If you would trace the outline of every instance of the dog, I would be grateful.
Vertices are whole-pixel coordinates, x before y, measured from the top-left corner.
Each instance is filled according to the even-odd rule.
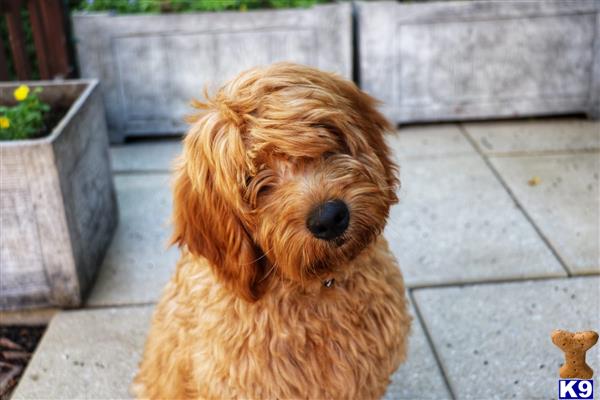
[[[183,152],[175,168],[172,243],[180,246],[182,253],[175,273],[158,302],[133,390],[137,398],[164,399],[368,399],[382,397],[394,371],[405,358],[411,321],[401,272],[382,235],[391,205],[397,202],[398,177],[383,136],[392,127],[376,109],[377,102],[350,82],[332,73],[292,63],[279,63],[245,71],[202,102],[192,102],[199,112],[190,118],[191,126],[185,138]]]

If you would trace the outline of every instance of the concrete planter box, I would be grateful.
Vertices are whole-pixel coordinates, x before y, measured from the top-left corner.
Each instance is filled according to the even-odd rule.
[[[0,215],[1,237],[0,270],[0,310],[46,307],[69,307],[81,305],[82,298],[103,258],[117,223],[117,207],[109,160],[108,138],[104,116],[104,111],[97,81],[76,80],[61,82],[30,82],[29,87],[44,87],[40,98],[52,106],[68,107],[68,112],[54,128],[50,135],[39,139],[10,141],[0,141]],[[19,83],[1,83],[0,88],[0,104],[13,103],[13,91]]]
[[[351,4],[317,5],[308,9],[271,10],[244,12],[201,13],[142,15],[74,14],[73,22],[82,77],[100,79],[103,94],[111,140],[119,143],[125,136],[182,133],[186,128],[183,117],[191,112],[189,99],[201,97],[204,86],[210,84],[209,88],[214,88],[225,80],[250,67],[280,61],[292,61],[311,65],[339,73],[350,78],[352,73],[352,37]]]
[[[600,108],[600,1],[592,0],[562,1],[481,1],[413,3],[381,2],[358,2],[358,23],[361,85],[364,89],[384,102],[383,110],[388,117],[397,122],[409,122],[507,117],[584,112],[597,118]]]

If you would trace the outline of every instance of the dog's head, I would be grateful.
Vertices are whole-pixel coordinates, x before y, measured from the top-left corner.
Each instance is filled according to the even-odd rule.
[[[299,282],[322,278],[330,271],[341,267],[374,240],[384,227],[390,205],[397,201],[395,192],[398,185],[395,165],[391,162],[383,134],[390,125],[375,108],[376,101],[358,89],[354,84],[335,75],[304,66],[286,63],[246,71],[225,85],[204,103],[194,102],[201,112],[191,119],[192,126],[184,141],[184,151],[177,169],[174,191],[174,243],[187,247],[191,253],[207,258],[218,278],[228,287],[250,301],[261,297],[261,285],[270,273]]]

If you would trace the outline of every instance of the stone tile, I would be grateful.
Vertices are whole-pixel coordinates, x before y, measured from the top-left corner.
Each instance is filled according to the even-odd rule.
[[[59,314],[52,321],[13,397],[14,400],[46,398],[59,399],[88,399],[129,398],[128,389],[136,371],[149,325],[152,307],[144,306],[64,312]],[[419,322],[415,319],[411,333],[408,360],[394,375],[385,399],[450,398],[439,368]],[[411,314],[416,314],[411,306]]]
[[[493,157],[491,161],[524,208],[566,264],[573,274],[600,273],[600,232],[599,228],[600,214],[600,193],[599,189],[600,153],[578,153],[580,154],[552,155],[533,157],[513,157],[507,158]],[[527,184],[534,177],[539,178],[539,184],[534,186]]]
[[[152,306],[125,308],[73,311],[60,313],[52,320],[27,369],[12,397],[13,400],[26,399],[117,399],[130,398],[128,389],[136,371],[143,347],[151,316]]]
[[[456,124],[436,124],[432,125],[419,125],[402,127],[393,134],[386,136],[387,141],[393,152],[400,162],[404,159],[412,157],[435,156],[458,154],[475,154],[473,147],[463,135]]]
[[[112,146],[110,150],[111,154],[112,166],[113,171],[117,172],[132,171],[167,171],[171,170],[173,161],[181,152],[182,148],[181,139],[175,140],[165,140],[149,142],[143,142],[133,143],[116,146]]]
[[[517,152],[530,152],[562,150],[600,149],[600,123],[584,119],[568,118],[551,118],[538,120],[500,121],[465,123],[463,126],[479,145],[482,151],[486,153],[495,154]]]
[[[401,171],[402,187],[400,191],[400,204],[392,208],[391,215],[385,234],[402,268],[408,286],[417,286],[437,284],[535,277],[565,276],[565,272],[496,178],[479,156],[457,156],[434,159],[407,159]]]
[[[115,180],[120,211],[119,225],[86,305],[99,306],[129,304],[140,304],[156,301],[174,269],[178,254],[177,248],[166,248],[171,231],[169,224],[171,205],[170,176],[166,174],[137,174],[133,175],[116,175]]]
[[[527,399],[538,398],[551,399],[557,396],[558,370],[564,359],[563,354],[551,341],[550,336],[553,329],[562,329],[571,331],[598,330],[600,326],[600,279],[596,277],[586,277],[501,284],[488,284],[463,287],[438,288],[414,290],[415,300],[424,320],[456,398],[463,399]],[[595,371],[600,370],[600,346],[596,345],[587,354],[588,363]],[[595,387],[599,387],[600,382],[596,371]]]
[[[409,338],[409,348],[406,362],[400,366],[398,370],[392,376],[390,385],[383,399],[388,400],[411,399],[447,399],[451,398],[443,378],[442,373],[433,354],[421,325],[411,303],[410,312],[413,317],[413,321],[411,331]]]

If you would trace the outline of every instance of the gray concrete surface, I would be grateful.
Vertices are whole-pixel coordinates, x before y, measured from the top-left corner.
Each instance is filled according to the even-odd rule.
[[[579,118],[550,118],[548,119],[535,119],[523,121],[492,121],[464,123],[463,126],[467,133],[475,140],[482,151],[487,154],[519,153],[553,151],[578,150],[600,150],[600,122],[596,122]]]
[[[155,301],[173,271],[178,254],[178,249],[167,246],[171,230],[169,223],[171,204],[171,196],[169,174],[131,174],[131,175],[115,175],[115,183],[121,215],[121,222],[102,265],[94,287],[87,301],[87,306],[106,306],[132,304],[142,304]]]
[[[147,172],[158,171],[170,171],[176,158],[181,152],[182,148],[181,139],[178,138],[173,140],[168,140],[141,142],[136,142],[124,145],[111,147],[111,159],[113,171],[119,173],[130,173],[136,171],[143,171]]]
[[[454,124],[405,127],[388,138],[401,165],[402,184],[400,204],[395,207],[385,233],[397,256],[424,324],[415,316],[407,363],[394,374],[386,399],[453,398],[555,398],[561,352],[550,343],[549,332],[556,328],[600,331],[600,285],[598,251],[594,249],[593,197],[600,169],[591,150],[574,151],[587,145],[571,142],[588,140],[578,134],[582,122],[569,120],[564,127],[551,135],[553,139],[531,132],[540,141],[514,140],[505,147],[495,134],[488,139],[503,154],[492,157],[469,144],[474,132]],[[156,144],[133,144],[113,149],[113,164],[118,172],[115,179],[121,213],[121,224],[88,302],[89,309],[76,312],[64,312],[55,317],[14,398],[125,398],[144,339],[150,309],[134,305],[155,301],[174,266],[178,251],[162,247],[170,231],[165,223],[171,210],[167,168],[176,146],[169,142]],[[509,122],[506,135],[516,137],[532,127],[528,121]],[[599,344],[587,357],[594,370],[600,371]],[[586,273],[594,276],[567,277],[555,254],[565,259],[572,274]],[[584,256],[591,260],[591,270],[573,268]],[[527,181],[537,174],[541,183],[529,187]],[[483,283],[492,280],[515,280],[511,283]],[[525,215],[511,198],[511,192],[524,209]],[[575,238],[570,232],[587,232]],[[537,231],[549,240],[547,245]]]
[[[492,158],[492,162],[524,208],[553,246],[573,274],[600,273],[600,193],[599,189],[600,159],[600,152],[593,152],[529,157]],[[534,177],[539,178],[539,184],[533,186],[528,183]]]
[[[564,270],[492,173],[478,155],[463,155],[442,158],[408,159],[401,165],[402,188],[400,192],[400,204],[393,207],[385,234],[404,272],[407,285],[414,286],[535,277],[565,276]]]
[[[440,368],[438,365],[420,321],[415,311],[414,307],[411,302],[410,308],[410,312],[413,317],[411,332],[409,338],[409,348],[407,356],[407,361],[398,368],[391,378],[391,382],[383,400],[418,399],[434,399],[439,400],[451,398],[446,384]]]
[[[82,399],[114,399],[130,398],[128,388],[135,373],[142,352],[152,307],[113,308],[63,313],[52,321],[47,334],[40,345],[35,361],[31,363],[22,380],[22,384],[13,396],[13,400],[49,398],[59,400]],[[410,338],[410,350],[408,360],[392,377],[392,383],[385,398],[387,400],[412,399],[426,392],[427,398],[438,399],[450,398],[440,371],[419,321],[415,318]]]
[[[455,396],[459,399],[547,399],[556,398],[558,370],[564,359],[564,354],[551,342],[550,335],[553,329],[562,329],[571,331],[594,330],[598,331],[600,327],[600,304],[599,299],[600,281],[599,277],[591,277],[499,284],[489,284],[458,287],[415,290],[414,295]],[[587,353],[588,364],[596,371],[600,370],[600,346],[596,346]],[[598,388],[599,381],[596,373],[595,388]]]
[[[400,127],[395,133],[386,136],[386,140],[391,149],[397,161],[401,164],[404,159],[465,154],[475,155],[475,150],[462,133],[457,124],[432,124],[430,125],[417,125]]]
[[[29,399],[122,399],[130,397],[128,389],[136,371],[143,347],[151,315],[152,307],[107,308],[98,310],[66,311],[59,314],[51,322],[17,389],[13,394],[12,400]]]

